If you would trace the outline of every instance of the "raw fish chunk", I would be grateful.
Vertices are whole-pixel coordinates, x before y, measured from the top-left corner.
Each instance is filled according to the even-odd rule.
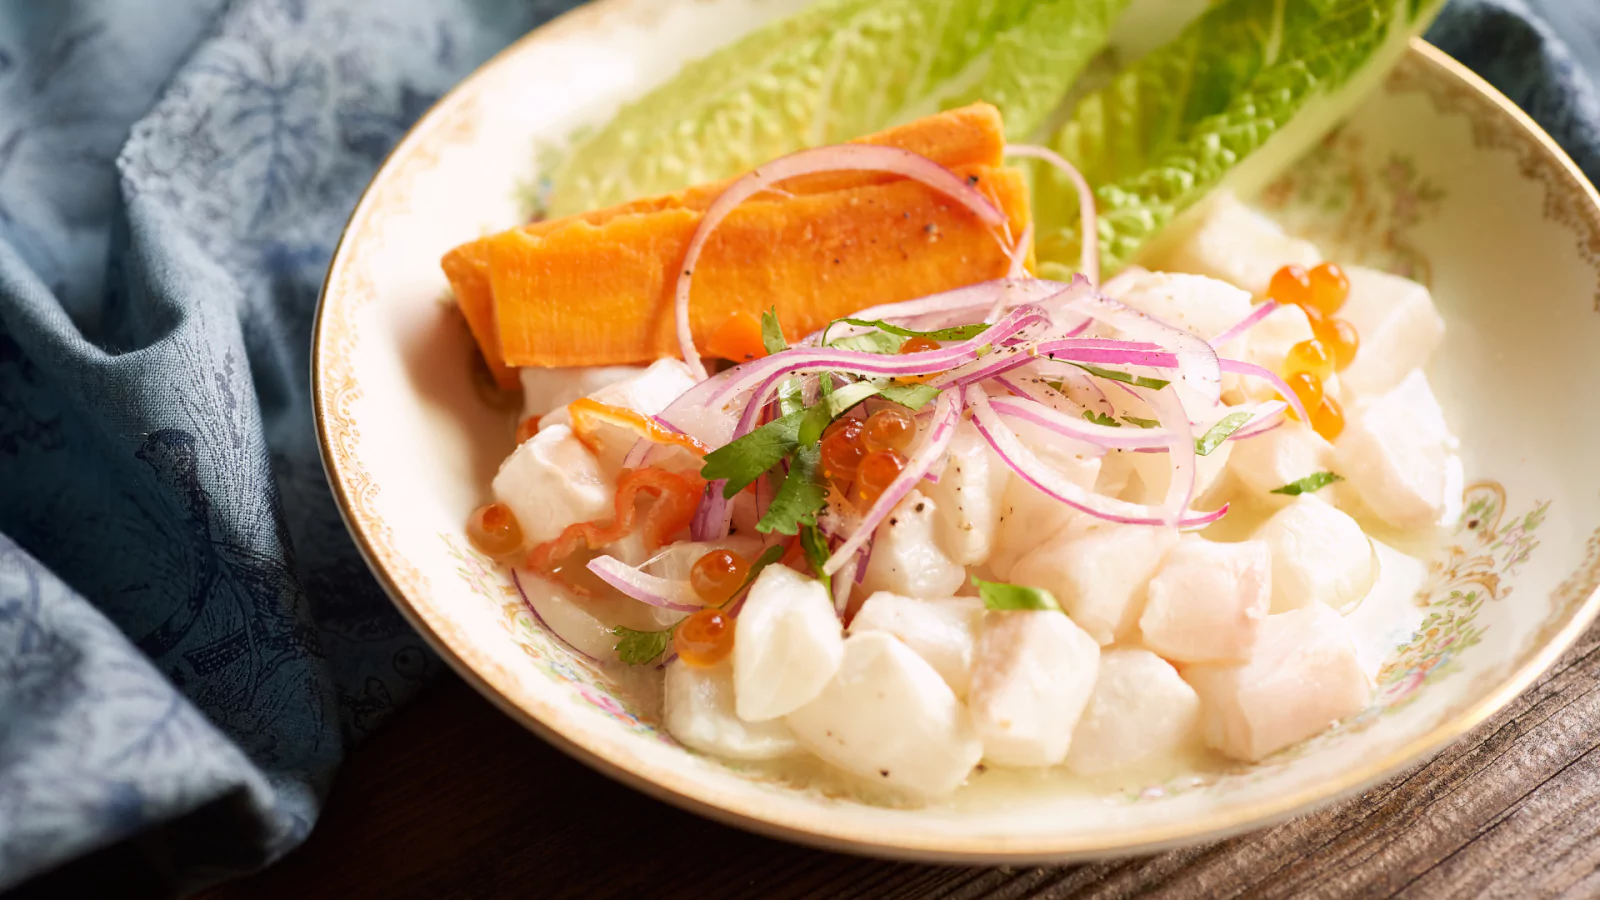
[[[1001,513],[1002,494],[1011,473],[968,420],[958,426],[937,483],[923,484],[920,490],[937,505],[936,534],[939,542],[954,562],[968,566],[981,565],[989,559]]]
[[[1344,268],[1350,283],[1349,297],[1336,314],[1354,325],[1360,336],[1360,346],[1354,361],[1340,376],[1345,386],[1357,395],[1385,392],[1397,385],[1412,371],[1425,365],[1442,342],[1446,325],[1435,308],[1429,290],[1421,284],[1399,276],[1358,266]]]
[[[1233,543],[1217,543],[1194,537],[1180,541],[1167,554],[1148,587],[1146,603],[1139,624],[1144,644],[1167,659],[1184,662],[1213,662],[1242,661],[1248,659],[1271,604],[1272,553],[1263,542],[1255,540]]]
[[[1268,519],[1255,534],[1255,538],[1266,543],[1272,553],[1272,612],[1279,613],[1316,603],[1340,608],[1364,595],[1372,584],[1374,576],[1373,551],[1368,538],[1352,518],[1312,493],[1300,496]]]
[[[1448,506],[1447,490],[1452,452],[1456,444],[1424,374],[1415,371],[1390,392],[1371,399],[1354,409],[1335,444],[1339,471],[1369,509],[1386,522],[1398,528],[1416,528],[1439,521]]]
[[[540,417],[563,408],[571,402],[608,386],[640,374],[645,370],[643,366],[596,366],[592,367],[564,367],[556,368],[524,367],[516,370],[522,387],[524,400],[523,417]],[[559,417],[551,420],[551,424],[568,422],[565,418]]]
[[[1265,296],[1272,274],[1285,265],[1298,264],[1309,268],[1321,261],[1321,254],[1313,244],[1287,236],[1274,221],[1242,204],[1231,192],[1219,191],[1202,208],[1191,214],[1197,217],[1181,235],[1173,234],[1177,241],[1159,268],[1198,274],[1220,279],[1259,296]]]
[[[632,373],[626,377],[610,380],[583,395],[598,402],[629,409],[647,415],[658,415],[678,397],[697,383],[681,359],[660,359],[648,367],[624,366],[596,367],[596,372],[628,371]],[[540,419],[540,429],[559,423],[566,424],[571,422],[565,406],[577,397],[571,397]]]
[[[1059,611],[1022,611],[991,611],[986,614],[976,651],[968,698],[974,726],[982,741],[984,758],[996,764],[1014,766],[1053,766],[1065,760],[1074,729],[1087,704],[1096,679],[1101,649],[1092,637]]]
[[[1287,502],[1288,497],[1269,493],[1274,490],[1318,472],[1334,470],[1334,447],[1305,424],[1299,421],[1287,420],[1276,428],[1257,436],[1229,442],[1233,447],[1228,467],[1239,483],[1265,499]]]
[[[1052,537],[1079,515],[1077,511],[1012,474],[1003,492],[998,532],[992,547],[989,564],[996,577],[1007,579],[1011,569],[1020,558]],[[1052,466],[1070,481],[1087,490],[1094,486],[1101,470],[1101,459],[1084,447],[1062,439],[1050,432],[1021,423],[1011,422],[1017,435],[1040,460]]]
[[[572,433],[567,425],[555,425],[538,433],[517,447],[502,464],[492,483],[494,497],[514,513],[529,546],[552,540],[571,524],[611,517],[616,486],[614,479],[604,471],[596,458]]]
[[[679,659],[667,665],[664,682],[663,721],[668,732],[686,746],[704,752],[737,759],[765,760],[793,754],[801,748],[782,719],[753,723],[740,719],[735,712],[735,691],[731,664],[725,660],[711,667],[691,666]]]
[[[959,787],[984,753],[965,709],[931,665],[895,637],[880,631],[854,635],[844,642],[844,657],[836,675],[817,698],[788,715],[785,722],[803,745],[825,761],[877,783],[929,798],[947,794]]]
[[[761,722],[781,717],[816,698],[836,672],[843,654],[842,630],[829,595],[821,583],[782,565],[769,565],[757,576],[736,619],[733,664],[737,716],[748,722]]]
[[[1183,667],[1182,674],[1200,697],[1203,733],[1207,744],[1231,757],[1253,762],[1325,730],[1332,724],[1365,709],[1372,691],[1341,616],[1321,603],[1269,617],[1263,625],[1254,657],[1244,665],[1194,665]]]
[[[1118,298],[1123,303],[1207,340],[1213,338],[1249,315],[1252,301],[1250,293],[1224,281],[1201,275],[1153,272],[1141,275],[1132,281]]]
[[[849,625],[848,633],[852,635],[876,631],[894,635],[931,664],[959,698],[964,698],[967,693],[974,650],[984,613],[983,601],[974,597],[956,597],[933,600],[922,600],[879,591],[868,598]]]
[[[1197,739],[1200,703],[1197,695],[1171,664],[1145,649],[1117,649],[1104,652],[1089,703],[1073,734],[1066,764],[1070,771],[1080,775],[1095,775],[1110,772],[1186,748]]]
[[[895,508],[877,530],[861,588],[868,593],[883,591],[924,599],[930,599],[951,596],[966,582],[965,568],[950,558],[939,545],[935,534],[938,511],[935,503],[917,490],[912,490]]]
[[[1131,633],[1139,619],[1147,585],[1161,563],[1163,557],[1178,540],[1173,529],[1116,524],[1086,517],[1018,560],[1007,578],[1013,583],[1044,589],[1053,594],[1075,623],[1100,644],[1108,644]]]

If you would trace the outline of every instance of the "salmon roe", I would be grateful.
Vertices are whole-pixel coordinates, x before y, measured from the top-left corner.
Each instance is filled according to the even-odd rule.
[[[1331,397],[1324,396],[1319,405],[1311,413],[1313,430],[1322,437],[1330,442],[1336,440],[1342,432],[1345,426],[1345,418],[1340,404]]]
[[[1318,322],[1313,322],[1313,326],[1318,339],[1331,351],[1337,371],[1343,371],[1354,361],[1360,345],[1360,337],[1354,325],[1345,319],[1329,318]]]
[[[509,508],[500,503],[492,503],[477,508],[469,517],[466,530],[469,541],[477,550],[490,557],[504,557],[517,551],[523,543],[523,533],[515,516]]]
[[[914,336],[905,341],[897,351],[902,354],[916,353],[939,349],[941,345],[936,340],[921,336]]]
[[[706,605],[713,606],[723,604],[734,595],[743,584],[749,571],[749,562],[740,554],[731,550],[719,549],[708,552],[700,557],[691,568],[690,577],[691,587]]]
[[[868,451],[865,440],[865,423],[859,418],[838,419],[825,431],[820,448],[822,471],[825,477],[837,482],[847,482],[855,479],[858,467]]]
[[[1267,296],[1281,304],[1289,304],[1305,307],[1311,305],[1312,287],[1309,274],[1303,266],[1295,265],[1288,265],[1277,270],[1270,279]]]
[[[1320,380],[1325,380],[1335,372],[1335,360],[1330,348],[1317,338],[1299,342],[1289,349],[1285,359],[1285,374],[1292,374],[1304,372],[1314,375]]]
[[[882,450],[867,454],[861,461],[858,471],[858,482],[861,499],[867,503],[872,503],[888,488],[906,467],[906,457],[894,450]]]
[[[1285,379],[1293,392],[1308,412],[1315,412],[1319,408],[1324,396],[1324,389],[1321,379],[1315,375],[1307,372],[1297,372],[1288,375]],[[1292,408],[1289,415],[1296,416]]]
[[[1326,262],[1315,267],[1308,273],[1309,291],[1309,304],[1300,304],[1314,306],[1328,316],[1333,316],[1344,305],[1349,293],[1349,281],[1342,269],[1334,263]]]
[[[903,452],[908,448],[916,433],[916,425],[911,415],[902,409],[895,407],[880,409],[867,418],[862,433],[863,444],[869,452],[892,450]]]
[[[516,442],[519,446],[537,434],[539,427],[539,418],[535,416],[529,416],[521,420],[516,428],[515,437]]]
[[[698,667],[710,667],[727,657],[733,648],[735,631],[733,618],[720,610],[708,608],[695,612],[683,620],[674,630],[674,646],[680,658],[688,665]]]

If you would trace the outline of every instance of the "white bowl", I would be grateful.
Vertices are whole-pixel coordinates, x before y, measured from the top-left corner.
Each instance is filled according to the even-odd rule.
[[[1421,41],[1346,125],[1257,201],[1336,259],[1394,269],[1430,284],[1450,328],[1430,374],[1462,443],[1468,486],[1462,524],[1433,558],[1415,617],[1422,625],[1377,638],[1386,658],[1371,707],[1332,730],[1257,764],[1106,791],[1042,780],[1023,792],[971,787],[951,803],[914,810],[864,804],[823,781],[687,752],[659,728],[649,679],[621,679],[569,651],[534,624],[507,578],[469,548],[461,526],[511,445],[516,402],[490,388],[436,261],[457,243],[519,223],[539,151],[666,78],[686,59],[796,5],[794,0],[601,1],[558,19],[515,44],[458,87],[418,123],[379,172],[351,218],[327,279],[315,334],[314,391],[324,461],[351,530],[379,579],[411,622],[470,683],[527,726],[587,764],[662,799],[742,827],[823,846],[877,855],[949,862],[1013,863],[1102,857],[1207,841],[1307,811],[1416,763],[1494,713],[1545,669],[1588,625],[1600,604],[1600,470],[1593,463],[1600,427],[1591,390],[1600,380],[1600,198],[1564,154],[1523,113],[1466,70]]]

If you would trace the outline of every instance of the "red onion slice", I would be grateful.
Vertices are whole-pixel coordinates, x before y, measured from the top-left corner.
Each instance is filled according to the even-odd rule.
[[[809,149],[792,153],[757,168],[730,184],[707,210],[694,233],[681,265],[675,291],[675,318],[681,354],[697,381],[708,377],[693,339],[689,304],[692,275],[705,244],[722,220],[745,200],[791,178],[821,172],[850,170],[883,171],[918,181],[964,205],[985,224],[1001,229],[1009,240],[1009,219],[988,197],[951,170],[926,157],[900,148],[861,144],[846,144]]]
[[[961,390],[942,392],[936,403],[931,427],[918,449],[910,456],[905,467],[865,514],[856,530],[830,557],[823,567],[824,574],[835,575],[873,535],[876,529],[900,500],[913,489],[935,462],[944,455],[954,437],[962,409]]]
[[[1221,347],[1244,334],[1278,308],[1279,304],[1275,301],[1269,299],[1256,306],[1252,312],[1242,320],[1220,333],[1210,341],[1213,347]]]
[[[1115,523],[1139,525],[1162,525],[1167,523],[1166,511],[1098,495],[1075,484],[1035,456],[998,417],[981,386],[973,385],[965,389],[967,407],[972,411],[974,425],[1004,463],[1026,482],[1053,498],[1083,512]],[[1225,505],[1216,511],[1183,515],[1176,522],[1181,528],[1198,528],[1220,519],[1229,507]]]
[[[1310,422],[1309,416],[1301,401],[1284,380],[1272,371],[1250,363],[1232,359],[1221,359],[1220,364],[1222,371],[1259,378],[1268,381],[1299,417],[1303,421]]]
[[[1098,284],[1100,280],[1098,235],[1096,202],[1092,188],[1078,169],[1054,151],[1044,146],[1020,144],[1009,144],[1005,154],[1041,160],[1062,172],[1073,182],[1079,197],[1080,209],[1081,253],[1079,270],[1091,283]]]
[[[1166,432],[1171,474],[1164,510],[1165,523],[1171,527],[1177,527],[1193,496],[1196,480],[1196,449],[1188,415],[1175,391],[1156,390],[1136,388],[1135,393],[1149,405]]]
[[[692,588],[687,581],[671,581],[647,574],[611,556],[602,555],[594,558],[587,564],[587,568],[605,582],[626,596],[652,606],[680,612],[692,613],[704,608],[703,604],[682,602],[695,596]]]

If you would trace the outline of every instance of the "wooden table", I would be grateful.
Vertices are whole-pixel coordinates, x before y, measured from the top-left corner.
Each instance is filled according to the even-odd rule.
[[[1105,897],[1481,897],[1600,896],[1600,635],[1597,628],[1510,708],[1425,765],[1356,798],[1288,824],[1221,843],[1130,860],[1054,868],[950,868],[881,862],[801,848],[714,824],[621,787],[560,754],[507,718],[453,676],[436,685],[349,760],[321,821],[305,846],[262,875],[212,891],[207,900],[318,897],[358,898],[549,897],[695,898],[792,897],[842,898]]]

